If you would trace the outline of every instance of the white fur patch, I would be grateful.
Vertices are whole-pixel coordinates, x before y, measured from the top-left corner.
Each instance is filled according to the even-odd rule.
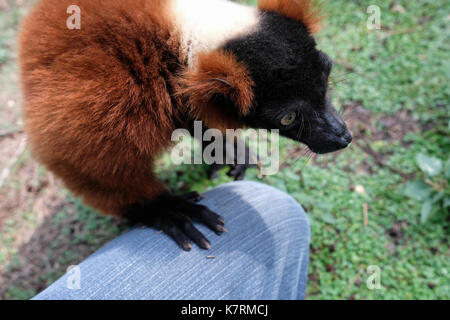
[[[182,40],[182,52],[187,57],[188,65],[191,67],[195,66],[196,58],[197,54],[202,51],[209,51],[217,48],[226,41],[247,33],[257,28],[259,20],[258,17],[258,9],[225,0],[169,0],[172,2],[170,8],[172,13],[178,30],[181,34]]]

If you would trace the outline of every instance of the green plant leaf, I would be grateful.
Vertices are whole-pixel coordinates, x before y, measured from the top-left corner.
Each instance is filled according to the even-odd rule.
[[[428,186],[425,182],[418,180],[414,180],[416,181],[411,181],[405,184],[404,193],[404,195],[408,197],[416,200],[423,201],[429,198],[431,191],[431,189],[429,185]]]
[[[446,208],[450,207],[450,197],[446,197],[443,202],[443,207]]]
[[[421,154],[417,154],[416,159],[417,163],[422,171],[429,176],[437,176],[442,170],[443,164],[442,166],[442,161],[439,159],[434,157],[430,157],[420,153]]]
[[[336,219],[333,215],[329,213],[324,213],[326,214],[323,214],[321,218],[322,218],[323,221],[329,224],[333,224],[332,225],[336,224]]]
[[[431,200],[433,204],[440,201],[440,200],[444,198],[445,194],[444,192],[438,192],[440,193],[436,193],[431,199]]]
[[[445,165],[445,175],[446,179],[450,179],[450,159],[448,159]]]
[[[420,222],[423,224],[427,222],[429,218],[431,211],[432,213],[433,202],[432,200],[428,200],[424,202],[421,209],[421,213]]]

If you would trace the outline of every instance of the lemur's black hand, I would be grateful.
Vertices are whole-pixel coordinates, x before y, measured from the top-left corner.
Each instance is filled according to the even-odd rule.
[[[177,244],[185,251],[189,251],[192,247],[191,240],[203,249],[210,249],[210,241],[193,225],[193,221],[198,221],[204,224],[219,235],[226,231],[223,218],[206,207],[206,206],[194,203],[203,198],[196,192],[192,192],[184,195],[176,195],[168,193],[162,195],[145,205],[135,206],[129,210],[126,216],[129,220],[135,223],[140,223],[164,232],[174,239]]]
[[[244,179],[247,169],[252,168],[258,168],[258,165],[254,162],[258,162],[258,158],[256,154],[245,144],[244,155],[241,157],[238,157],[237,145],[230,147],[235,149],[231,151],[233,154],[234,164],[229,165],[223,164],[212,164],[208,171],[208,178],[213,179],[217,178],[219,170],[226,166],[231,167],[227,173],[228,176],[232,178],[236,181]],[[230,152],[230,148],[224,147],[224,155],[226,152]],[[222,163],[226,163],[226,159],[224,158]],[[240,162],[243,157],[244,160],[241,164]]]
[[[229,165],[230,168],[226,175],[232,178],[236,181],[243,180],[245,177],[247,169],[252,168],[258,168],[258,166],[257,165],[249,164],[236,164],[232,165]],[[217,178],[218,176],[218,172],[219,170],[228,165],[214,164],[209,167],[207,174],[208,178],[208,179],[212,180]]]
[[[257,165],[247,164],[238,164],[236,165],[232,165],[227,173],[228,176],[231,177],[236,181],[243,180],[245,177],[246,172],[248,168],[257,168]]]

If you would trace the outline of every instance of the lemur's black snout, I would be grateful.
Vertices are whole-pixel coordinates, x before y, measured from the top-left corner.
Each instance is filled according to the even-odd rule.
[[[341,136],[345,134],[347,130],[345,123],[337,113],[334,108],[332,106],[328,108],[328,109],[323,115],[323,120],[324,124],[323,125],[328,128],[328,131],[332,134],[339,136]]]
[[[332,136],[335,143],[343,148],[352,142],[352,137],[343,119],[339,116],[334,107],[330,107],[328,114],[327,112],[324,117],[329,134]]]
[[[345,148],[352,142],[352,137],[351,135],[347,130],[344,134],[336,136],[333,142],[335,143],[337,150]]]
[[[329,101],[328,103],[327,110],[324,115],[325,124],[324,128],[329,138],[331,143],[335,145],[336,150],[332,150],[327,152],[335,151],[347,147],[352,141],[352,137],[344,121],[338,113],[334,106]]]
[[[312,134],[305,139],[305,142],[314,153],[323,154],[346,148],[352,141],[352,137],[345,123],[336,110],[330,103],[324,112],[311,119],[310,120],[313,125]]]
[[[312,151],[318,154],[324,154],[337,151],[346,148],[352,141],[352,136],[347,132],[342,136],[333,136],[328,139],[329,140],[324,140],[316,143],[310,144],[309,147]]]

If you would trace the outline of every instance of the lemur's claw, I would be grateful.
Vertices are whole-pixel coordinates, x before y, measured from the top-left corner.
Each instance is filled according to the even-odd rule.
[[[240,165],[235,165],[231,166],[231,167],[227,174],[230,177],[234,178],[235,181],[243,180],[245,178],[246,172],[248,168],[256,167],[256,165],[242,164],[238,164]]]
[[[203,199],[204,199],[204,196],[195,191],[178,196],[186,200],[194,202],[198,202]]]
[[[230,165],[230,168],[226,175],[232,178],[236,181],[244,179],[246,174],[247,169],[255,167],[257,167],[257,165],[249,164],[240,164],[236,165]],[[210,166],[208,173],[208,179],[212,180],[217,178],[218,176],[218,171],[222,168],[226,166],[227,165],[220,165],[214,164]]]
[[[150,203],[132,208],[126,216],[131,220],[162,231],[169,235],[183,250],[188,251],[192,249],[191,240],[201,248],[207,250],[211,248],[209,240],[194,226],[193,221],[198,221],[202,223],[219,235],[226,231],[223,218],[203,205],[194,203],[200,200],[202,196],[196,192],[192,192],[184,195],[175,195],[168,193],[162,195]]]

